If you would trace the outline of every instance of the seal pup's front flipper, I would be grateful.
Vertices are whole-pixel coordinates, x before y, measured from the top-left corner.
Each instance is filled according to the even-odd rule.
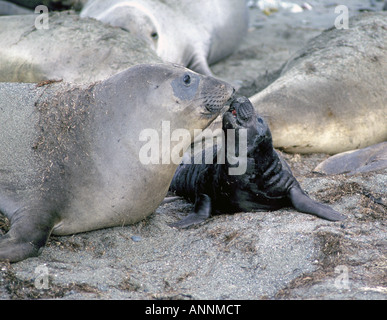
[[[328,206],[317,202],[308,197],[299,187],[292,187],[289,192],[289,197],[294,207],[299,211],[305,213],[311,214],[327,220],[334,221],[340,221],[346,219],[346,217]]]
[[[177,222],[169,225],[171,226],[169,227],[178,228],[187,228],[191,226],[199,224],[203,222],[208,219],[211,215],[211,200],[209,196],[205,194],[200,194],[196,199],[195,203],[194,212],[189,214],[188,216]]]

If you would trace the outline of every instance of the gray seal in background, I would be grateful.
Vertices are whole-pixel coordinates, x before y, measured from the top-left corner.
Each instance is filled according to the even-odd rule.
[[[361,149],[348,151],[334,155],[319,164],[313,171],[323,174],[344,174],[351,175],[375,171],[382,170],[387,168],[387,141]]]
[[[247,31],[248,23],[248,9],[245,0],[161,0],[89,0],[80,13],[80,17],[91,17],[106,23],[125,29],[147,41],[156,51],[159,57],[166,61],[180,64],[200,73],[210,75],[211,71],[208,65],[216,62],[233,53],[240,43]]]
[[[66,82],[87,83],[105,79],[136,64],[153,63],[163,62],[147,44],[136,37],[118,28],[111,27],[93,19],[80,19],[78,15],[64,12],[48,15],[48,29],[37,29],[34,24],[39,15],[9,16],[0,17],[0,82],[39,82],[45,80],[62,80]]]
[[[278,79],[266,88],[250,98],[258,113],[262,114],[269,124],[272,131],[274,146],[287,152],[298,153],[312,153],[317,152],[333,154],[366,147],[387,140],[387,128],[386,124],[387,112],[387,12],[361,14],[350,19],[348,29],[338,29],[332,27],[313,39],[287,62]]]

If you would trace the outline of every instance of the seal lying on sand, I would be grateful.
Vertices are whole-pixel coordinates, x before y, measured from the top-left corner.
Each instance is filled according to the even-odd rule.
[[[93,19],[80,19],[78,15],[65,13],[55,13],[49,15],[49,29],[35,29],[35,20],[38,15],[13,16],[0,17],[0,82],[39,82],[44,80],[61,79],[66,82],[87,83],[105,79],[136,64],[153,63],[161,63],[162,61],[146,43],[122,30],[104,24]]]
[[[10,2],[0,0],[0,15],[16,15],[33,14],[34,12],[33,10],[27,9]]]
[[[42,5],[47,6],[48,10],[52,11],[55,10],[69,10],[71,9],[76,10],[80,10],[85,0],[13,0],[9,2],[12,2],[23,7],[31,9],[35,9],[38,5]]]
[[[325,174],[343,174],[352,175],[362,173],[387,169],[387,141],[358,150],[353,150],[337,154],[327,159],[318,165],[313,171]]]
[[[387,140],[386,112],[387,100],[387,12],[361,14],[350,20],[348,30],[331,28],[312,40],[289,60],[278,79],[266,88],[249,99],[269,123],[273,136],[274,146],[287,152],[304,153],[322,152],[332,154],[366,147]]]
[[[108,227],[135,223],[152,213],[164,199],[177,165],[171,162],[167,164],[155,163],[144,164],[139,155],[144,143],[140,138],[144,130],[151,130],[162,137],[162,121],[168,121],[171,130],[183,128],[192,132],[196,129],[204,129],[217,115],[235,91],[230,85],[214,78],[200,75],[182,67],[171,65],[158,64],[153,65],[138,65],[96,84],[82,87],[63,83],[38,86],[34,84],[4,83],[0,85],[0,210],[10,221],[11,227],[8,233],[0,238],[0,260],[18,261],[38,254],[45,244],[50,234],[64,235]],[[187,140],[182,150],[188,148],[191,142]],[[178,143],[171,142],[171,149]]]
[[[312,214],[324,219],[335,221],[344,219],[345,217],[328,206],[319,203],[311,199],[305,194],[292,174],[288,165],[277,153],[273,148],[271,134],[268,126],[262,118],[256,115],[254,108],[248,99],[244,97],[240,97],[232,103],[229,110],[224,114],[222,128],[227,138],[230,128],[235,130],[235,136],[240,135],[243,128],[247,130],[247,160],[246,172],[240,175],[229,175],[229,169],[235,165],[230,164],[227,156],[224,164],[217,163],[218,153],[214,155],[214,164],[181,164],[177,170],[170,185],[170,190],[181,196],[195,202],[194,212],[171,226],[183,228],[200,223],[209,218],[211,214],[245,212],[263,210],[275,210],[282,207],[291,206],[301,212]],[[230,147],[228,142],[225,146],[225,154]],[[236,151],[241,147],[240,143],[236,147]],[[236,142],[240,141],[237,136]]]
[[[248,10],[245,0],[197,0],[193,1],[169,0],[90,0],[80,13],[80,17],[91,17],[106,23],[124,28],[148,41],[155,49],[159,57],[165,61],[181,64],[193,70],[203,74],[212,75],[208,65],[214,63],[233,53],[240,43],[247,31],[248,23]]]

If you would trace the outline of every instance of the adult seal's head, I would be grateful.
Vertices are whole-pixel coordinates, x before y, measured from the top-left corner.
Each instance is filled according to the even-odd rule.
[[[0,260],[18,261],[38,254],[44,246],[50,234],[65,235],[113,226],[135,223],[152,213],[164,199],[177,165],[170,158],[177,145],[182,152],[189,146],[197,130],[206,128],[235,92],[230,85],[214,78],[200,75],[180,66],[165,64],[138,65],[93,85],[79,86],[65,83],[41,84],[0,83],[0,212],[7,216],[11,224],[9,232],[0,238]],[[173,139],[180,130],[191,133],[190,139]],[[151,161],[144,161],[143,156],[151,153]],[[148,152],[142,152],[147,145],[151,146]]]

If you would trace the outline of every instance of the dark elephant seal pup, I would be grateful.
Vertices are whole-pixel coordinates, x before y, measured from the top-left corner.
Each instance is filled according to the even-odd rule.
[[[90,0],[80,13],[80,17],[91,17],[106,23],[126,29],[147,41],[156,51],[159,57],[165,61],[181,64],[193,70],[203,74],[211,75],[211,71],[208,65],[219,61],[234,52],[247,32],[248,22],[248,9],[245,0],[197,0],[193,1],[185,0]]]
[[[194,212],[171,226],[183,228],[202,222],[213,214],[257,211],[262,210],[275,210],[283,207],[292,206],[299,211],[315,215],[321,218],[334,221],[343,220],[345,217],[328,206],[319,203],[313,200],[306,195],[292,174],[288,165],[273,148],[271,133],[267,124],[261,117],[256,115],[254,108],[248,99],[244,97],[240,97],[232,103],[229,110],[223,116],[222,128],[227,138],[231,128],[235,130],[236,149],[241,153],[239,137],[241,129],[247,129],[246,169],[243,174],[235,175],[229,175],[229,169],[236,166],[229,162],[227,155],[223,165],[217,162],[217,153],[214,153],[214,164],[184,164],[180,165],[173,178],[170,189],[180,196],[195,201]],[[226,155],[230,145],[224,143]]]
[[[191,131],[205,128],[217,116],[227,100],[233,95],[234,89],[228,84],[210,77],[199,75],[185,68],[173,65],[158,64],[136,66],[95,84],[83,87],[62,83],[48,85],[38,84],[0,83],[0,211],[10,220],[11,226],[9,232],[0,238],[0,260],[18,261],[38,254],[45,244],[50,234],[64,235],[108,227],[130,224],[143,219],[154,211],[164,198],[178,164],[158,161],[145,164],[140,154],[147,136],[144,132],[148,131],[161,137],[163,133],[163,123],[168,123],[171,131],[182,128]],[[190,144],[193,137],[182,146],[180,141],[170,143],[171,150],[178,142],[184,151]]]

